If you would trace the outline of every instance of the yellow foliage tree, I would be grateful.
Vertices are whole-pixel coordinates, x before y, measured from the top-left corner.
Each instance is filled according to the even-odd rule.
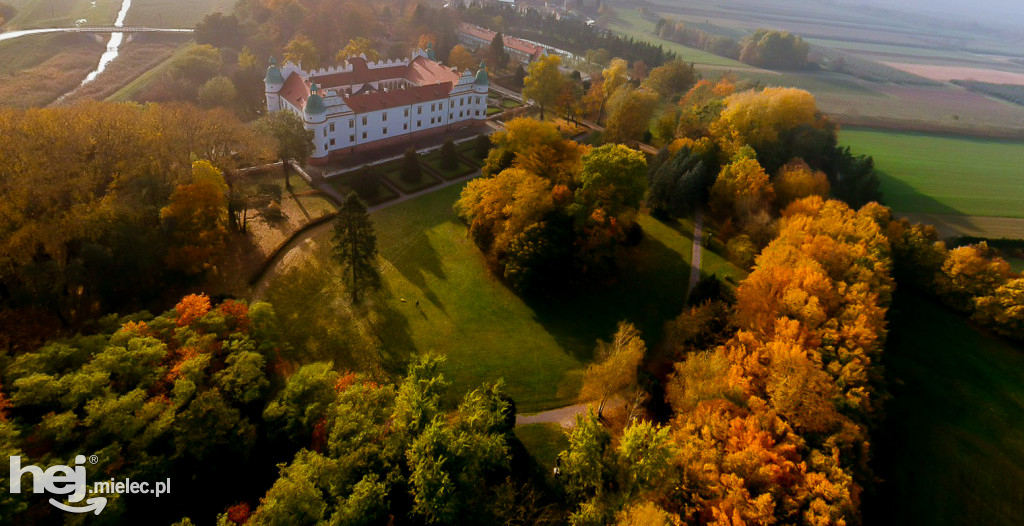
[[[169,204],[160,211],[161,223],[171,234],[173,245],[168,251],[167,260],[169,266],[194,274],[211,268],[214,258],[222,252],[225,246],[227,231],[227,188],[222,172],[207,161],[196,161],[193,165],[193,175],[191,183],[178,186],[172,195]]]
[[[589,366],[585,372],[579,398],[583,401],[598,402],[598,417],[602,414],[605,405],[610,397],[636,384],[639,367],[646,353],[646,347],[637,329],[631,323],[621,322],[615,334],[610,342],[599,342],[597,349],[597,361]]]
[[[826,173],[813,170],[801,159],[795,159],[781,168],[772,183],[780,206],[783,207],[793,201],[813,195],[827,197],[830,188]]]
[[[765,172],[756,159],[748,158],[741,158],[723,167],[710,191],[710,205],[714,213],[739,219],[747,217],[758,211],[768,209],[774,199],[774,191]]]

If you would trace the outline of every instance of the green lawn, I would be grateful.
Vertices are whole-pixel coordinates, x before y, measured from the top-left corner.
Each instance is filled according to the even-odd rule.
[[[878,488],[882,497],[866,501],[864,524],[981,525],[993,526],[1019,524],[1024,497],[1024,349],[976,329],[963,318],[916,294],[904,291],[896,294],[884,364],[893,398],[887,408],[888,423],[875,436],[874,463],[877,474],[888,481]]]
[[[569,444],[565,432],[559,424],[543,423],[518,426],[514,429],[516,435],[533,458],[544,468],[547,473],[551,473],[560,452],[566,450]]]
[[[654,34],[655,23],[643,18],[633,9],[616,8],[614,19],[610,22],[609,27],[614,32],[656,45],[662,45],[665,50],[675,52],[681,60],[698,64],[703,64],[719,66],[729,66],[737,68],[748,68],[751,67],[738,61],[663,39]]]
[[[859,129],[846,129],[839,134],[840,144],[851,147],[854,153],[873,155],[880,177],[885,202],[896,210],[902,212],[939,213],[1023,218],[1024,214],[1024,173],[1021,162],[1024,157],[1024,143],[1007,141]]]
[[[620,319],[635,322],[649,343],[659,340],[664,322],[678,315],[683,308],[692,245],[686,225],[667,225],[646,216],[639,218],[646,234],[640,245],[622,255],[620,279],[591,292],[579,294],[568,300],[524,300],[489,272],[482,255],[466,234],[466,229],[452,209],[463,185],[455,185],[373,213],[384,289],[369,322],[352,321],[341,298],[345,293],[326,249],[330,232],[326,230],[313,240],[318,247],[309,263],[275,281],[266,295],[285,320],[300,355],[334,359],[339,366],[354,367],[391,357],[404,358],[416,352],[437,352],[448,356],[444,374],[454,384],[452,399],[484,382],[503,379],[520,412],[534,412],[570,404],[576,398],[582,373],[598,339],[609,339]]]

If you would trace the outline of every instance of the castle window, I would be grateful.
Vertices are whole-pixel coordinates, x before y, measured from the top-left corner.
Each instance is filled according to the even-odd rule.
[[[418,120],[417,123],[417,127],[422,127],[422,121]]]
[[[387,127],[384,127],[383,130],[383,135],[387,135],[388,131]]]
[[[408,123],[403,123],[403,130],[408,130]]]
[[[382,115],[382,121],[386,122],[387,120],[388,115],[387,112],[384,112]]]
[[[463,98],[460,98],[460,106],[464,106],[465,102],[465,97],[461,97]]]
[[[350,135],[349,141],[351,142],[349,143],[354,143],[355,141],[355,135]]]
[[[335,123],[331,122],[329,128],[331,133],[335,131]]]
[[[368,117],[364,116],[362,118],[362,125],[367,125],[367,118]]]
[[[454,115],[455,114],[451,113],[449,115],[449,120],[453,120],[454,119]]]
[[[362,139],[366,139],[367,137],[367,132],[362,132]]]
[[[330,146],[334,146],[336,145],[336,141],[333,137],[331,140],[330,138]]]
[[[404,117],[409,117],[409,110],[407,107],[404,111]]]
[[[353,119],[349,119],[348,122],[349,128],[354,128],[354,121]]]
[[[417,106],[417,115],[422,114],[422,106]]]

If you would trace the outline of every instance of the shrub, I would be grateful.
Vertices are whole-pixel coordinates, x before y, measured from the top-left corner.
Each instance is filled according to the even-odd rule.
[[[419,163],[418,156],[414,148],[410,147],[405,153],[401,169],[401,178],[404,182],[412,184],[419,182],[422,178],[422,171]]]
[[[447,138],[444,143],[440,151],[440,165],[442,169],[451,171],[458,168],[459,162],[454,142],[451,138]]]

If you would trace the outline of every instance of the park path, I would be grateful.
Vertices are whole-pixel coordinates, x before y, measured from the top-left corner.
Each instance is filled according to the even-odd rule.
[[[700,278],[701,269],[703,237],[703,209],[699,206],[695,212],[692,250],[691,259],[691,270],[687,292],[687,298],[696,286]]]
[[[585,415],[590,408],[596,410],[597,403],[580,403],[533,414],[516,414],[516,426],[546,423],[552,423],[559,424],[562,428],[569,429],[575,427],[577,415]],[[625,401],[620,395],[615,395],[608,400],[605,405],[605,412],[625,405]]]

